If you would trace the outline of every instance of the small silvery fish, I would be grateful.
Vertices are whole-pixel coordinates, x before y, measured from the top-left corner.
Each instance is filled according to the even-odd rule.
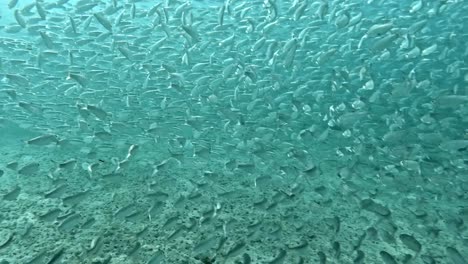
[[[8,4],[8,8],[11,9],[15,7],[16,7],[17,3],[18,5],[18,0],[10,0]]]
[[[99,23],[110,32],[112,32],[112,24],[110,22],[103,14],[99,13],[95,13],[94,16]]]
[[[18,173],[22,175],[29,176],[35,174],[39,171],[39,167],[40,167],[39,163],[35,162],[33,162],[21,167],[18,171]]]
[[[15,18],[18,24],[19,25],[23,28],[26,28],[27,26],[26,20],[25,19],[21,14],[19,10],[15,10],[14,15]]]
[[[58,136],[57,135],[49,134],[45,134],[47,135],[42,135],[31,139],[26,141],[27,144],[32,145],[39,145],[41,146],[53,144],[58,144],[59,140]]]
[[[59,164],[58,163],[58,168],[63,169],[73,169],[75,168],[77,163],[76,159],[72,159],[65,161]]]
[[[92,113],[95,116],[101,120],[105,120],[109,117],[108,116],[107,112],[100,108],[96,106],[92,105],[87,105],[86,107],[88,111]]]

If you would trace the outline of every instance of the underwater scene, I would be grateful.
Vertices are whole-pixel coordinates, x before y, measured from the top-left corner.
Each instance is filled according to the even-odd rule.
[[[0,0],[0,264],[359,264],[468,264],[468,1],[461,0]]]

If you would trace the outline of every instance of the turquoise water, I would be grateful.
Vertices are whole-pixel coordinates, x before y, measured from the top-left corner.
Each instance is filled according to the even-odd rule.
[[[150,263],[356,263],[445,263],[462,264],[468,261],[468,129],[467,4],[463,1],[320,1],[306,0],[148,1],[70,1],[1,1],[0,7],[0,263]]]

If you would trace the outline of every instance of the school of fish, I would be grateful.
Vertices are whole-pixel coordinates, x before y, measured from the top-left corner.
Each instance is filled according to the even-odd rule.
[[[468,30],[468,4],[463,0],[224,0],[162,0],[9,0],[2,3],[0,17],[0,264],[107,263],[269,263],[274,264],[325,263],[425,263],[468,264]]]

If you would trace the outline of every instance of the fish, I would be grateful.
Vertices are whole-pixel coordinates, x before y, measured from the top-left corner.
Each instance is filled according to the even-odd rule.
[[[10,0],[8,3],[8,8],[11,9],[15,8],[17,5],[19,0]]]
[[[51,134],[46,134],[30,139],[25,142],[30,145],[37,145],[41,146],[53,144],[59,144],[59,138],[57,135]]]
[[[75,81],[83,87],[87,87],[86,86],[88,82],[85,76],[81,75],[77,73],[74,73],[70,72],[67,77],[66,79],[69,80],[73,80]]]
[[[16,74],[6,74],[5,77],[12,83],[19,85],[26,86],[30,84],[30,83],[29,79],[24,76]]]
[[[183,31],[184,32],[189,36],[191,41],[195,43],[200,41],[200,37],[197,31],[192,26],[186,25],[182,25],[181,27]]]
[[[47,32],[43,31],[41,31],[39,32],[42,40],[45,46],[50,49],[53,49],[55,46],[54,42],[53,42],[51,37],[49,36]]]
[[[14,12],[14,15],[15,19],[19,26],[23,27],[21,28],[26,28],[27,26],[26,20],[25,19],[18,9],[17,8]]]
[[[75,159],[69,159],[58,164],[55,170],[49,172],[49,177],[54,180],[55,179],[56,179],[58,174],[64,171],[71,172],[73,172],[77,166],[77,160]],[[58,188],[62,189],[63,185]]]
[[[97,106],[91,105],[86,105],[86,109],[92,114],[96,117],[101,120],[105,120],[108,119],[109,115],[108,113],[101,108]]]
[[[451,152],[459,151],[464,150],[468,148],[468,139],[453,139],[451,140],[444,140],[444,141],[440,143],[439,147],[443,150]]]
[[[47,17],[47,13],[46,11],[40,2],[36,2],[36,7],[35,5],[38,15],[42,18],[40,19],[45,20]]]
[[[95,13],[93,14],[97,21],[106,29],[110,32],[112,32],[112,25],[111,23],[103,14],[99,13]]]
[[[380,36],[384,35],[391,30],[394,26],[393,22],[389,22],[387,23],[381,24],[377,24],[373,25],[368,29],[366,33],[367,37],[373,37]]]
[[[18,169],[18,174],[26,176],[30,176],[38,173],[40,168],[40,164],[37,162],[32,162],[28,164],[27,164],[22,167]]]
[[[398,35],[396,34],[392,34],[390,33],[383,37],[376,39],[377,40],[373,43],[372,48],[375,51],[381,51],[390,47],[393,43],[398,37]]]
[[[132,144],[129,148],[127,153],[127,157],[126,155],[125,159],[129,159],[130,157],[135,156],[138,151],[139,147],[138,145],[134,144]]]
[[[462,106],[460,105],[468,104],[468,96],[466,95],[444,95],[439,97],[435,100],[435,104],[437,107],[444,108],[456,108]]]
[[[433,53],[437,50],[438,45],[436,44],[434,44],[422,50],[421,53],[422,56],[427,56]]]

